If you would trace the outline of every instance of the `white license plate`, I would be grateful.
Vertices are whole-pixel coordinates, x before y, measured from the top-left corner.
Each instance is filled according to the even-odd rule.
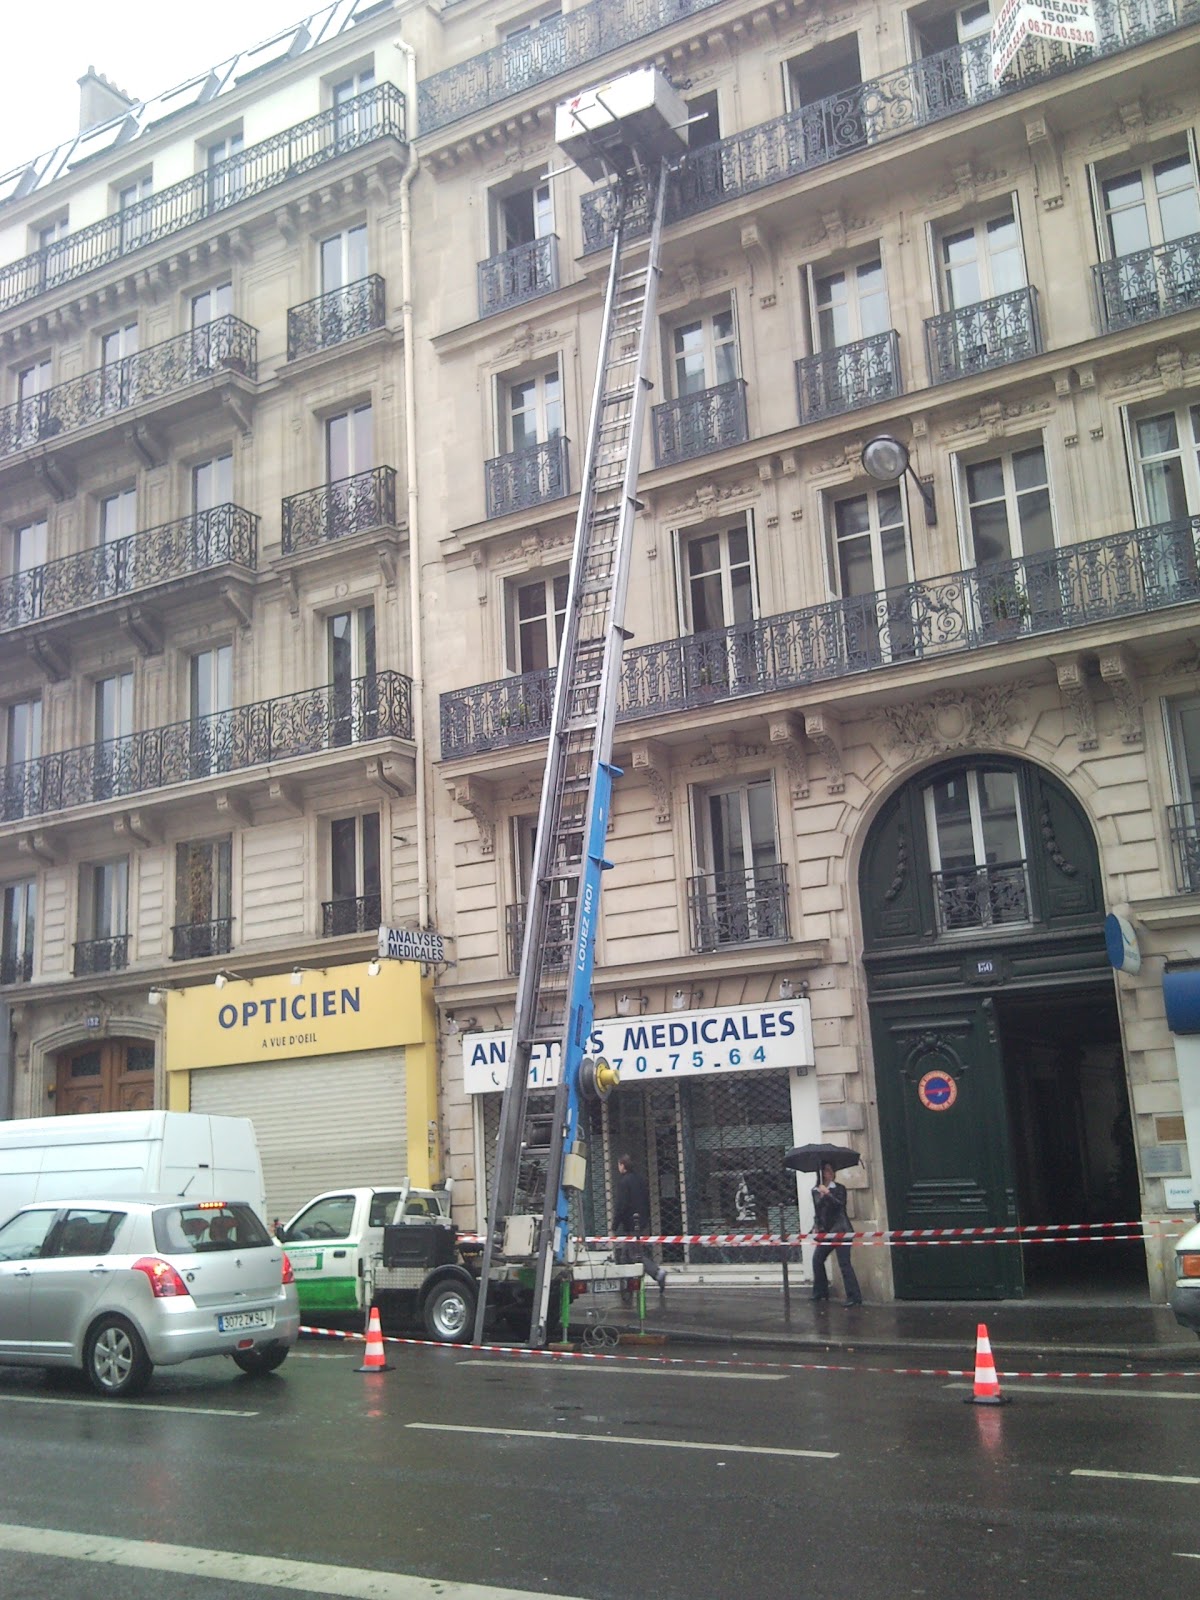
[[[266,1311],[253,1311],[218,1315],[218,1329],[222,1332],[271,1327],[273,1323],[272,1314]]]

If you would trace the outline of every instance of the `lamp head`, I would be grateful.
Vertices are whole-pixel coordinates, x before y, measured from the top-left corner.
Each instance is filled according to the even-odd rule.
[[[909,468],[909,449],[892,435],[878,435],[867,442],[861,453],[862,466],[868,475],[880,482],[891,483],[902,477]]]

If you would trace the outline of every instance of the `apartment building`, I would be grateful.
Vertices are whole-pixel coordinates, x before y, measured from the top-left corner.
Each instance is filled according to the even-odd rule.
[[[689,153],[669,183],[652,414],[644,449],[596,986],[598,1032],[626,1081],[594,1115],[583,1226],[604,1228],[616,1153],[630,1149],[649,1174],[656,1231],[694,1237],[807,1222],[806,1193],[780,1166],[789,1145],[820,1136],[860,1149],[851,1209],[862,1228],[1148,1220],[1148,1243],[860,1252],[868,1294],[1020,1295],[1072,1279],[1163,1288],[1163,1219],[1187,1204],[1200,1160],[1200,859],[1194,795],[1200,776],[1200,183],[1200,7],[1192,0],[1096,0],[1096,49],[1030,44],[994,84],[989,5],[643,0],[337,5],[149,106],[115,105],[95,130],[0,185],[0,329],[10,404],[0,415],[6,794],[0,842],[14,1114],[153,1101],[254,1114],[280,1209],[307,1180],[409,1168],[453,1176],[459,1217],[478,1221],[497,1119],[613,218],[613,191],[568,168],[553,144],[553,105],[572,91],[652,62],[690,105]],[[414,984],[370,960],[378,920],[448,934],[455,962]],[[732,1253],[693,1243],[669,1248],[689,1271],[731,1271]],[[405,982],[395,1034],[374,996]]]

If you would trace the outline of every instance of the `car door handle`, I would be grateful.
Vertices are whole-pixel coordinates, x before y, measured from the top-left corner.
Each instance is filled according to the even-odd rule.
[[[90,1268],[90,1275],[97,1277],[107,1275],[109,1269],[106,1264],[99,1263]]]
[[[32,1277],[31,1270],[27,1267],[19,1267],[12,1275],[17,1278],[27,1279]]]
[[[334,1259],[346,1258],[347,1253],[346,1249],[340,1249],[332,1252]]]

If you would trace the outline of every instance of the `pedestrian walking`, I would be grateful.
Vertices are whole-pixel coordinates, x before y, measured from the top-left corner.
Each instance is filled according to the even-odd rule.
[[[847,1211],[847,1190],[836,1178],[833,1163],[826,1162],[820,1169],[820,1181],[812,1190],[816,1231],[823,1233],[850,1233],[851,1229]],[[817,1301],[829,1300],[829,1285],[825,1263],[830,1254],[836,1252],[846,1298],[844,1303],[848,1307],[860,1306],[862,1302],[861,1290],[851,1259],[850,1243],[819,1243],[814,1251],[812,1300]]]
[[[635,1167],[631,1155],[624,1153],[618,1157],[618,1177],[615,1188],[612,1228],[616,1235],[640,1236],[648,1230],[650,1219],[650,1197],[646,1179]],[[667,1272],[658,1266],[645,1246],[640,1242],[617,1247],[616,1260],[622,1264],[642,1263],[646,1274],[657,1282],[660,1292],[666,1288]]]

